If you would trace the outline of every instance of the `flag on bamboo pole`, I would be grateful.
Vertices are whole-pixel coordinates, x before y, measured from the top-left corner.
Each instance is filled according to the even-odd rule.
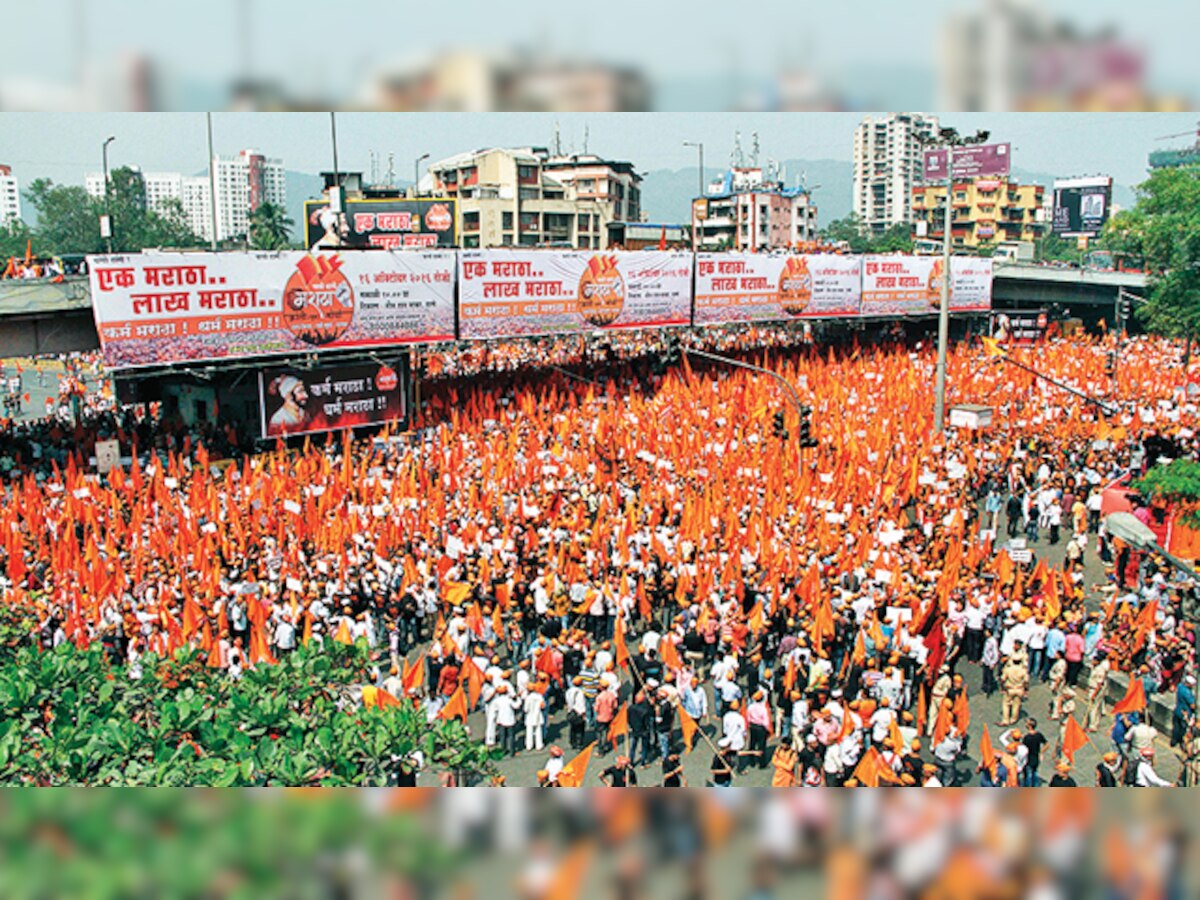
[[[560,787],[569,788],[580,787],[585,779],[592,754],[597,742],[593,741],[563,767],[558,776],[557,780]]]

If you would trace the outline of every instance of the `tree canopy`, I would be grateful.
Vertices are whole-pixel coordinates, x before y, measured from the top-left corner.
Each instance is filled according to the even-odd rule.
[[[115,252],[131,252],[155,247],[194,248],[204,245],[202,239],[190,229],[181,202],[172,199],[166,200],[158,211],[148,208],[144,182],[134,170],[122,167],[110,172],[109,199],[90,197],[82,186],[57,185],[50,179],[36,179],[26,189],[26,200],[36,212],[36,227],[24,230],[25,237],[32,238],[34,253],[40,256],[105,252],[107,244],[100,234],[99,218],[108,208],[112,218],[112,247]],[[7,249],[12,240],[0,231],[0,245]],[[20,253],[24,253],[24,239],[19,239]]]
[[[1136,188],[1138,201],[1133,209],[1119,212],[1109,220],[1101,237],[1108,249],[1142,257],[1150,277],[1148,303],[1138,309],[1139,316],[1150,330],[1171,337],[1200,337],[1200,166],[1155,169],[1148,179]]]
[[[832,243],[846,242],[853,253],[875,253],[912,252],[913,242],[910,226],[901,222],[891,226],[880,234],[872,234],[855,214],[851,213],[848,217],[830,222],[821,232],[822,239]]]

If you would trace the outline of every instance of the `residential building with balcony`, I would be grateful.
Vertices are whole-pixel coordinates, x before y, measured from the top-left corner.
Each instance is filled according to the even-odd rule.
[[[602,249],[608,246],[608,225],[617,221],[640,220],[640,178],[631,163],[607,160],[593,155],[552,155],[543,147],[522,148],[491,148],[460,154],[431,164],[420,191],[457,199],[460,241],[463,247],[532,246],[556,246],[583,249]]]
[[[817,210],[808,191],[802,187],[789,188],[770,171],[765,174],[763,168],[734,166],[707,186],[705,196],[693,202],[692,227],[697,250],[760,250],[789,248],[815,239],[817,231]]]
[[[956,180],[953,186],[951,233],[952,248],[976,250],[993,248],[1001,242],[1011,241],[1032,242],[1044,233],[1047,221],[1044,209],[1046,190],[1044,186],[1035,184],[1023,185],[1007,179],[982,177],[972,180]],[[912,208],[918,236],[944,241],[946,185],[921,185],[912,189]]]

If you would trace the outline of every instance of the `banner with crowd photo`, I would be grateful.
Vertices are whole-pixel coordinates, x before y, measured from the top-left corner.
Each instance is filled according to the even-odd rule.
[[[459,338],[466,340],[584,332],[606,328],[645,328],[690,324],[693,254],[686,252],[656,251],[607,252],[500,249],[459,251]]]
[[[268,368],[259,371],[259,382],[262,437],[269,439],[353,428],[399,421],[405,417],[404,367],[400,365],[370,364],[335,364],[308,369],[294,368]]]
[[[942,257],[902,255],[874,256],[863,257],[861,314],[865,316],[892,315],[929,315],[937,313],[940,306],[944,264]],[[951,291],[949,307],[952,312],[987,311],[991,306],[993,269],[991,259],[953,256],[951,260]]]
[[[744,253],[701,253],[696,256],[695,300],[694,323],[700,325],[858,315],[861,297],[861,257],[832,254],[798,255],[775,255]]]
[[[88,257],[93,312],[106,366],[118,369],[222,359],[454,340],[455,251],[340,253],[275,252],[271,253],[157,253]]]

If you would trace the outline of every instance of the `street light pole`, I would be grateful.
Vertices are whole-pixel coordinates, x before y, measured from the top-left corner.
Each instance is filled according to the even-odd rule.
[[[698,198],[703,200],[704,194],[704,181],[703,142],[684,141],[682,145],[696,148],[698,152]],[[693,206],[693,252],[699,248],[699,238],[695,215]]]
[[[106,241],[108,254],[112,254],[112,220],[109,182],[108,149],[109,144],[115,141],[115,136],[109,136],[102,144],[102,155],[104,186],[105,214],[107,229]]]
[[[418,157],[414,162],[414,172],[413,193],[413,197],[416,198],[419,196],[418,186],[419,182],[419,173],[420,163],[430,157],[430,153],[426,153]]]
[[[212,252],[217,251],[217,200],[215,162],[212,123],[212,114],[210,110],[206,113],[207,121],[207,135],[209,170],[211,239],[210,244]]]
[[[948,352],[950,274],[953,185],[953,155],[954,147],[952,143],[947,145],[946,210],[944,220],[944,234],[942,260],[943,267],[939,306],[938,329],[938,344],[936,374],[934,422],[934,434],[940,434],[944,428],[947,356]]]

